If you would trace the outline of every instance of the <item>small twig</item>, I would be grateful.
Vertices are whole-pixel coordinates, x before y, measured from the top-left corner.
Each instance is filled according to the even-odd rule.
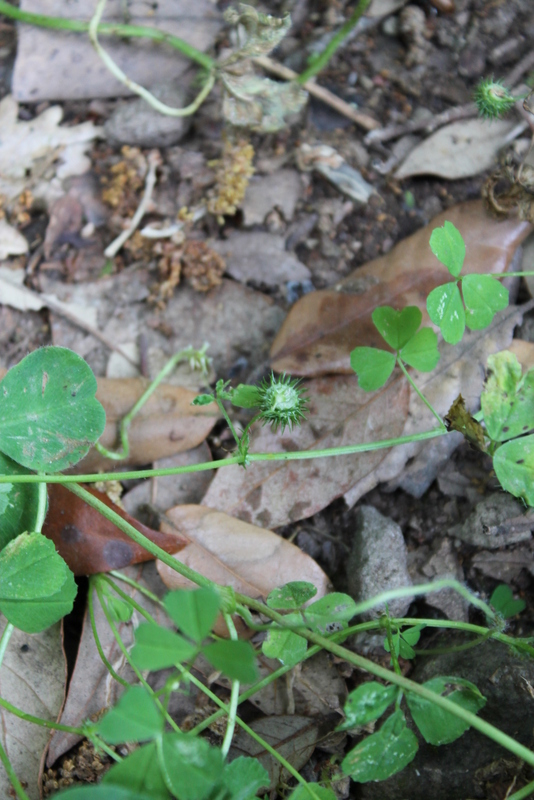
[[[113,60],[100,44],[98,37],[98,28],[107,0],[99,0],[95,13],[89,24],[88,32],[89,38],[97,54],[114,77],[122,83],[134,93],[141,97],[153,108],[164,115],[176,117],[183,117],[193,114],[207,97],[215,82],[215,75],[214,70],[210,73],[201,91],[191,104],[183,108],[174,108],[158,100],[152,93],[128,77]]]
[[[525,55],[504,79],[504,83],[512,89],[521,79],[525,72],[529,71],[530,69],[534,67],[534,51],[530,51],[527,55]]]
[[[148,171],[146,179],[144,193],[140,203],[127,229],[122,232],[104,251],[105,258],[113,258],[138,227],[149,205],[156,182],[156,170],[162,161],[159,152],[155,150],[149,153],[147,158],[148,164]]]
[[[307,90],[310,94],[336,110],[337,112],[351,120],[369,132],[381,126],[379,122],[369,115],[358,111],[349,104],[325,88],[310,80],[304,84],[303,88]],[[289,81],[294,80],[298,78],[298,74],[292,70],[267,56],[254,57],[254,63],[261,67],[272,74]]]
[[[364,138],[364,143],[368,145],[372,144],[381,143],[399,138],[405,134],[423,131],[429,134],[438,128],[451,122],[470,117],[475,116],[477,112],[476,106],[473,102],[462,106],[456,106],[438,114],[423,119],[415,120],[399,125],[391,126],[372,131]]]

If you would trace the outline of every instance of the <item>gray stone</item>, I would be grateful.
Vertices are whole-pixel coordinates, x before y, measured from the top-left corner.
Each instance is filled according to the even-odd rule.
[[[310,280],[311,276],[309,269],[292,254],[285,249],[285,240],[283,236],[262,232],[250,232],[244,233],[237,230],[228,240],[209,243],[211,247],[225,258],[227,267],[226,271],[236,280],[243,282],[252,281],[269,285],[277,286],[288,281],[305,281]]]
[[[357,522],[351,553],[349,557],[347,578],[349,593],[357,603],[371,598],[385,591],[413,585],[407,566],[407,551],[400,526],[389,518],[384,516],[372,506],[363,505],[358,509]],[[389,602],[388,607],[392,616],[402,617],[406,614],[413,597],[403,597]],[[384,605],[374,608],[361,616],[367,619],[374,618],[384,611]]]
[[[141,98],[121,101],[105,124],[104,131],[107,139],[113,145],[129,145],[143,147],[164,147],[173,145],[180,141],[189,129],[192,117],[174,117],[160,113]],[[188,93],[188,81],[179,83],[164,84],[156,88],[153,93],[158,99],[172,107],[181,108],[187,105]]]
[[[293,218],[295,207],[302,190],[300,175],[294,170],[288,169],[282,169],[270,175],[262,176],[254,176],[249,183],[242,206],[244,217],[244,225],[249,226],[263,223],[266,216],[273,208],[279,209],[282,213],[286,222],[290,222]]]
[[[457,554],[450,539],[445,537],[433,541],[429,553],[424,554],[424,548],[418,548],[408,555],[410,573],[413,579],[414,585],[447,578],[463,581],[465,576]],[[452,588],[449,588],[430,593],[424,598],[427,604],[442,611],[448,619],[467,621],[469,613],[469,603]],[[423,558],[417,564],[417,554],[423,549]]]
[[[30,25],[19,25],[17,29],[18,45],[13,77],[13,95],[19,102],[33,102],[45,100],[86,99],[127,96],[132,92],[112,75],[93,49],[87,34],[45,29]],[[210,0],[160,0],[152,4],[137,0],[109,0],[103,18],[105,22],[123,22],[157,28],[180,37],[201,51],[210,47],[221,27],[222,17]],[[173,81],[190,67],[191,61],[174,48],[146,39],[134,38],[126,40],[108,36],[100,36],[101,44],[128,77],[150,89],[156,88],[160,83]],[[94,10],[95,3],[87,3],[82,0],[21,0],[20,9],[28,12],[89,21]],[[125,21],[125,10],[130,18]]]
[[[515,528],[507,523],[512,520],[517,520],[525,515],[525,507],[508,493],[495,493],[483,499],[476,507],[463,523],[456,525],[449,529],[448,534],[470,545],[491,550],[531,539],[530,527],[534,528],[534,520],[527,526],[519,525]]]
[[[520,765],[512,755],[490,739],[471,729],[450,745],[436,747],[426,744],[419,735],[419,750],[415,758],[405,769],[386,781],[362,785],[357,796],[364,800],[465,800],[469,798],[487,798],[486,784],[509,786],[515,771],[519,773]],[[410,678],[418,683],[422,683],[437,675],[457,676],[473,682],[487,699],[487,703],[480,713],[481,717],[528,747],[532,744],[532,717],[528,710],[532,705],[532,697],[529,690],[534,681],[534,660],[516,655],[504,645],[493,641],[489,641],[472,650],[430,656],[418,662]],[[441,646],[449,647],[465,643],[465,636],[442,634],[436,642]]]

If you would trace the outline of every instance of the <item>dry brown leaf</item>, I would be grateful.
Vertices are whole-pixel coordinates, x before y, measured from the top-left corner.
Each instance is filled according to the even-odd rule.
[[[25,712],[53,722],[57,720],[63,704],[66,682],[66,662],[61,641],[61,629],[59,623],[38,634],[27,634],[15,628],[3,661],[0,677],[0,693],[3,699],[12,703]],[[40,766],[49,741],[49,730],[29,723],[3,710],[0,719],[0,739],[15,772],[24,785],[30,800],[37,800],[41,797],[39,789]],[[3,768],[0,768],[0,797],[7,799],[13,797],[11,785]],[[0,615],[0,633],[4,630],[6,619]]]
[[[116,703],[123,688],[111,677],[97,650],[87,610],[83,622],[82,633],[74,670],[69,686],[68,696],[60,720],[62,724],[78,726],[87,719]],[[96,628],[104,653],[119,675],[130,682],[136,682],[136,678],[126,662],[95,595],[94,602]],[[145,588],[161,598],[167,591],[159,578],[153,563],[125,568],[122,573],[141,584]],[[152,615],[161,626],[173,627],[168,617],[159,606],[126,583],[118,582],[121,589]],[[59,757],[77,743],[83,737],[56,730],[51,739],[46,765],[51,767]],[[135,627],[143,620],[138,613],[134,612],[132,621],[115,624],[127,649],[133,645]]]
[[[193,448],[199,445],[211,431],[219,416],[215,404],[199,407],[191,406],[192,401],[197,393],[182,387],[162,383],[134,419],[129,430],[130,454],[123,464],[146,464]],[[149,383],[142,378],[120,379],[97,378],[98,388],[96,395],[106,410],[106,428],[99,442],[109,449],[117,445],[118,424],[133,406]],[[100,455],[96,450],[92,450],[75,470],[83,473],[113,469],[116,464]]]
[[[253,524],[274,528],[312,515],[346,492],[353,485],[367,478],[387,456],[387,449],[355,455],[297,461],[259,462],[245,470],[241,467],[230,466],[219,470],[202,501],[203,505],[218,509]],[[306,384],[310,400],[309,419],[299,427],[282,435],[272,433],[269,428],[254,428],[251,438],[251,452],[279,452],[312,450],[378,440],[401,436],[408,415],[409,387],[405,380],[395,379],[377,393],[367,393],[358,388],[355,375],[315,379]]]
[[[435,217],[430,224],[398,244],[387,254],[357,269],[335,287],[307,294],[293,306],[272,346],[271,361],[274,370],[304,376],[316,376],[331,372],[351,373],[349,355],[356,346],[383,346],[383,341],[372,322],[371,314],[378,305],[391,305],[397,308],[407,305],[418,305],[423,313],[423,324],[427,324],[426,299],[432,288],[451,279],[447,269],[440,265],[430,249],[429,241],[432,230],[449,220],[459,229],[466,243],[466,271],[499,273],[507,270],[516,249],[533,228],[529,223],[514,219],[498,221],[486,214],[479,200],[458,205]]]
[[[297,547],[271,531],[262,529],[232,517],[227,514],[197,505],[175,506],[166,513],[171,523],[162,523],[161,529],[167,533],[176,532],[192,542],[173,557],[217,583],[231,586],[238,592],[254,597],[267,596],[271,590],[288,582],[298,580],[311,582],[317,589],[317,599],[329,592],[329,580],[317,563]],[[156,564],[161,578],[169,589],[192,588],[193,584],[158,560]]]

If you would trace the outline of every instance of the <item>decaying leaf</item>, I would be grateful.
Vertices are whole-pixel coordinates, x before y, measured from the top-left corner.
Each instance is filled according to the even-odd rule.
[[[429,324],[426,308],[426,298],[432,289],[448,280],[448,271],[439,265],[429,246],[431,232],[448,220],[459,229],[466,243],[465,273],[501,273],[508,269],[515,251],[531,230],[529,223],[513,219],[497,221],[485,212],[481,201],[472,201],[460,204],[435,217],[429,224],[401,242],[387,254],[357,269],[333,288],[309,293],[294,304],[272,346],[271,361],[273,370],[303,376],[314,376],[332,372],[351,373],[350,352],[357,346],[382,346],[381,338],[372,322],[371,315],[375,307],[386,304],[400,309],[403,305],[417,305],[423,313],[423,325]]]
[[[75,575],[89,575],[123,568],[130,565],[153,559],[151,554],[133,541],[112,523],[61,484],[51,484],[48,489],[49,499],[49,510],[43,528],[43,533],[54,542],[58,551]],[[88,487],[89,491],[157,545],[169,553],[174,553],[186,544],[186,541],[151,529],[136,520],[117,506],[104,494]]]
[[[460,432],[468,441],[479,449],[485,452],[485,440],[483,427],[469,412],[466,408],[464,399],[460,393],[454,401],[446,415],[445,419],[448,429]]]
[[[173,557],[219,584],[231,586],[238,592],[255,597],[268,595],[272,589],[294,580],[306,580],[317,587],[317,599],[326,594],[329,586],[328,578],[315,561],[295,546],[271,531],[262,529],[232,517],[227,514],[197,505],[175,506],[166,513],[171,524],[163,522],[161,528],[165,533],[177,533],[191,542]],[[157,567],[162,579],[169,589],[192,588],[192,583],[158,560]]]
[[[253,524],[274,528],[312,515],[346,492],[355,484],[366,480],[386,457],[386,449],[356,455],[298,461],[260,462],[245,470],[231,466],[219,471],[202,501],[203,505],[218,509]],[[378,440],[399,436],[404,428],[408,414],[409,388],[404,379],[396,378],[377,393],[366,393],[357,386],[357,378],[353,375],[314,379],[305,385],[309,394],[310,410],[308,420],[299,427],[282,435],[272,433],[269,428],[256,427],[251,434],[251,452],[280,452],[312,450]]]
[[[70,681],[67,699],[60,720],[63,724],[77,726],[87,719],[116,703],[123,688],[111,677],[97,650],[88,612],[86,609],[83,621],[82,633],[74,670]],[[117,643],[98,600],[95,595],[94,600],[95,623],[103,652],[118,674],[124,679],[134,683],[136,679]],[[147,590],[161,597],[167,592],[158,576],[153,562],[120,570],[123,574],[139,583]],[[160,606],[126,583],[118,582],[119,587],[153,616],[160,625],[173,626]],[[55,731],[51,740],[47,758],[47,766],[51,766],[60,756],[76,744],[82,737],[67,732]],[[135,610],[130,621],[114,623],[126,647],[132,648],[135,628],[143,619]]]
[[[80,158],[84,151],[88,149],[95,138],[101,134],[102,129],[94,126],[91,121],[68,127],[59,127],[63,114],[61,106],[51,106],[34,119],[27,121],[18,121],[18,104],[10,94],[0,102],[0,128],[3,132],[0,147],[0,193],[10,200],[20,194],[25,189],[31,186],[33,197],[58,198],[62,193],[60,180],[68,175],[81,174],[89,169],[90,163],[87,158]],[[44,181],[44,173],[58,160],[64,165],[58,169],[58,176]],[[67,169],[67,162],[73,159],[78,162],[74,165],[74,171]]]
[[[61,641],[61,628],[59,623],[38,634],[31,635],[15,629],[3,660],[0,676],[0,696],[25,712],[53,722],[57,721],[63,704],[66,684],[66,662]],[[3,711],[0,717],[0,735],[3,746],[18,777],[23,782],[30,800],[40,800],[39,781],[40,767],[49,739],[48,729],[34,725],[20,719],[14,715]],[[13,797],[11,785],[3,768],[0,768],[0,795],[5,799]],[[0,634],[4,629],[6,622],[5,617],[0,617]]]
[[[506,137],[517,123],[507,120],[494,120],[491,125],[479,118],[455,122],[441,128],[413,149],[397,171],[395,177],[400,180],[416,175],[435,175],[446,179],[455,180],[476,175],[493,166],[499,149],[506,143]]]

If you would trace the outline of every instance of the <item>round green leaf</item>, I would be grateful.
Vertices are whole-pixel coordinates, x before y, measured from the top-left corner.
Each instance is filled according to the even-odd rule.
[[[125,742],[138,742],[156,738],[163,731],[164,719],[151,697],[143,686],[131,686],[120,698],[117,704],[101,718],[97,726],[97,731],[108,744],[117,744]]]
[[[521,435],[534,428],[534,371],[527,372],[523,378],[521,367],[515,355],[507,350],[488,357],[488,377],[481,398],[481,402],[487,433],[495,441],[505,441]]]
[[[429,372],[433,370],[439,361],[440,356],[437,345],[437,336],[433,330],[426,326],[418,331],[402,349],[400,352],[400,356],[404,362],[422,372]]]
[[[417,737],[406,726],[406,722],[402,712],[399,708],[386,720],[379,731],[366,738],[359,744],[346,756],[341,765],[344,773],[350,776],[356,782],[364,782],[384,780],[399,772],[413,760],[418,749]]]
[[[344,710],[346,719],[336,730],[345,730],[364,725],[378,718],[383,714],[390,704],[394,702],[399,692],[398,688],[394,686],[387,687],[375,681],[371,681],[363,684],[349,694],[345,703]]]
[[[135,750],[120,762],[113,765],[104,776],[101,785],[104,790],[104,794],[98,796],[98,800],[118,800],[123,798],[122,792],[130,792],[124,795],[124,800],[137,800],[137,798],[149,800],[169,800],[170,794],[165,784],[158,761],[156,744],[152,742]],[[93,800],[89,796],[88,800]]]
[[[258,791],[262,788],[266,788],[270,785],[270,780],[268,772],[260,763],[257,759],[241,756],[229,763],[225,765],[222,778],[224,786],[230,792],[231,800],[254,800]]]
[[[179,590],[168,593],[164,599],[164,605],[169,615],[179,629],[196,642],[200,643],[210,632],[218,615],[220,604],[219,595],[209,587],[195,590]]]
[[[273,609],[298,609],[317,594],[317,589],[313,584],[303,581],[293,581],[271,591],[266,600],[266,604]]]
[[[82,459],[102,434],[105,426],[105,411],[95,396],[97,384],[91,369],[83,359],[69,349],[58,347],[44,347],[27,356],[7,373],[0,384],[0,449],[18,463],[30,469],[42,472],[59,472],[72,466]]]
[[[39,633],[57,622],[72,611],[73,603],[77,593],[77,587],[72,573],[65,565],[66,569],[65,581],[58,591],[49,595],[26,598],[6,599],[0,601],[0,612],[16,627],[28,633]],[[61,557],[56,554],[58,559]]]
[[[367,347],[357,347],[351,353],[350,360],[352,369],[357,373],[359,386],[365,391],[373,391],[379,389],[385,384],[392,373],[396,362],[396,358],[395,354],[375,348]]]
[[[142,670],[146,669],[155,670],[171,667],[177,663],[182,663],[190,659],[195,654],[195,648],[181,636],[168,629],[153,623],[143,623],[138,628],[135,635],[135,644],[131,653],[132,659],[137,667]]]
[[[493,464],[497,477],[503,488],[514,496],[523,498],[529,506],[534,506],[534,435],[530,435],[504,443],[497,451],[493,459]]]
[[[257,679],[257,671],[254,650],[249,642],[241,641],[221,641],[202,647],[202,653],[211,664],[231,679],[246,683],[251,683]]]
[[[404,347],[412,337],[420,326],[422,319],[422,313],[418,307],[410,306],[398,311],[388,306],[376,307],[372,314],[373,322],[378,330],[389,346],[396,351]]]
[[[68,568],[65,562],[56,551],[53,542],[39,533],[23,533],[9,543],[0,554],[0,603],[4,600],[24,600],[45,597],[53,594],[61,588],[66,579]]]
[[[23,532],[32,530],[35,522],[38,499],[38,484],[0,484],[0,499],[4,508],[0,512],[0,551],[4,548],[10,541]],[[7,475],[29,474],[31,472],[0,452],[0,474]]]
[[[509,298],[508,290],[497,280],[489,275],[469,274],[462,279],[462,289],[465,306],[465,317],[467,327],[471,330],[480,330],[490,325],[495,314],[508,306]]]
[[[496,587],[491,596],[489,602],[494,609],[501,614],[504,619],[508,619],[522,612],[526,607],[525,601],[521,599],[514,599],[511,588],[506,584],[501,584]]]
[[[323,597],[306,608],[303,613],[306,625],[323,633],[328,633],[346,627],[348,623],[356,614],[356,602],[348,595],[343,593],[333,592]]]
[[[448,283],[434,289],[427,297],[427,308],[430,318],[441,330],[444,340],[450,344],[456,344],[462,339],[465,328],[465,313],[459,288],[456,283]]]
[[[214,402],[214,397],[210,394],[200,394],[195,397],[191,403],[191,405],[198,406],[202,406],[210,404]]]
[[[458,277],[462,269],[465,257],[465,244],[461,234],[457,228],[449,221],[445,221],[443,227],[434,229],[431,235],[430,242],[430,248],[439,261],[445,266],[454,277]]]
[[[414,721],[427,743],[437,746],[453,742],[463,734],[471,726],[450,712],[444,710],[430,701],[408,691],[406,700]],[[474,684],[464,679],[448,676],[438,676],[425,682],[422,686],[441,696],[447,691],[447,699],[464,709],[476,714],[486,703],[486,699]]]
[[[205,800],[220,783],[223,770],[223,761],[220,749],[210,746],[206,740],[199,737],[192,737],[177,733],[169,733],[162,736],[162,754],[163,762],[168,778],[168,782],[174,794],[181,800]]]
[[[69,789],[53,796],[61,800],[110,800],[110,792],[109,788],[103,785],[97,785],[95,786],[81,786]],[[166,796],[151,794],[141,794],[118,786],[113,788],[113,800],[161,800],[166,800],[169,796],[168,792]]]
[[[306,653],[308,645],[307,640],[293,631],[275,626],[273,626],[269,629],[267,637],[262,644],[262,653],[269,658],[276,658],[284,665],[293,665],[299,663],[304,657]],[[286,615],[285,619],[287,623],[296,626],[303,625],[302,616],[296,613]]]

